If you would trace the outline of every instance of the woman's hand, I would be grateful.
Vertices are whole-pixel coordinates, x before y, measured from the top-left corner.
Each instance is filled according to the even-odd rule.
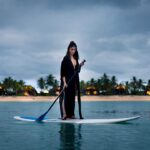
[[[68,86],[66,82],[64,82],[64,88],[67,88]]]
[[[83,60],[80,64],[80,66],[83,66],[86,61],[87,60]]]

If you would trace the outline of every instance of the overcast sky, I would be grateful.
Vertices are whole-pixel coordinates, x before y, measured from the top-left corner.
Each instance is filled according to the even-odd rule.
[[[121,81],[130,80],[134,75],[145,80],[150,79],[150,71],[149,67],[150,63],[150,0],[87,0],[83,1],[79,0],[6,0],[0,0],[0,81],[5,77],[10,76],[18,80],[22,79],[30,84],[35,85],[37,79],[42,76],[45,76],[51,73],[59,80],[60,68],[60,64],[62,59],[66,53],[67,47],[70,41],[73,40],[77,43],[80,56],[80,61],[85,58],[87,61],[80,74],[80,79],[89,80],[92,76],[96,79],[104,73],[117,76],[118,80]]]

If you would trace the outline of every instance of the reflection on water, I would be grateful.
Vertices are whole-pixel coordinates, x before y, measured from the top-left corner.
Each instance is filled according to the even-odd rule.
[[[82,140],[81,129],[82,125],[80,124],[78,125],[66,123],[62,123],[61,125],[60,123],[60,132],[59,130],[60,136],[60,148],[64,150],[64,149],[67,150],[77,150],[75,149],[81,150],[81,148],[82,144],[81,146]]]

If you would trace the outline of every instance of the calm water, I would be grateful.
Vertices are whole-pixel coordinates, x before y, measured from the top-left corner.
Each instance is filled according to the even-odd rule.
[[[83,102],[82,105],[83,113],[85,118],[109,118],[126,117],[138,115],[141,115],[142,118],[125,124],[118,124],[96,125],[89,125],[85,124],[81,125],[73,124],[49,123],[45,123],[41,124],[37,123],[30,123],[17,121],[12,118],[16,115],[38,116],[42,113],[49,107],[50,103],[46,102],[32,103],[33,102],[25,103],[16,102],[10,103],[12,102],[5,103],[1,102],[0,105],[0,150],[64,150],[123,150],[150,150],[150,102]],[[59,106],[57,102],[48,115],[49,118],[59,118]],[[77,109],[76,112],[76,116],[78,116]]]

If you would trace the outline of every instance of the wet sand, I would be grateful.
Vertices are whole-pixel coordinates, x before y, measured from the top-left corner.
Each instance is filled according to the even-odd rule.
[[[118,96],[114,95],[116,96],[81,96],[81,101],[150,101],[150,96]],[[44,102],[53,101],[58,97],[54,96],[0,96],[0,102]],[[77,98],[76,99],[77,101]]]

